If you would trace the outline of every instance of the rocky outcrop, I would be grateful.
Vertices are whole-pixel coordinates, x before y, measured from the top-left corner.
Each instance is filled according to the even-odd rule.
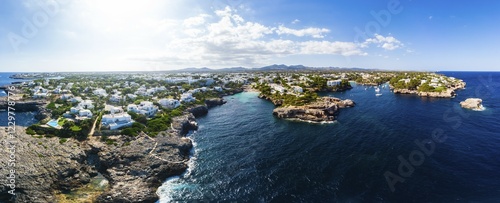
[[[11,168],[8,164],[12,159],[15,164],[15,190],[16,196],[11,196],[6,192],[12,189],[8,186],[5,178],[0,178],[0,202],[39,202],[55,202],[55,191],[64,191],[81,186],[89,182],[91,176],[96,174],[97,170],[86,164],[87,155],[84,147],[80,146],[78,142],[73,140],[60,144],[58,138],[47,138],[39,139],[25,133],[25,129],[21,127],[17,127],[13,146],[15,146],[14,159],[8,156],[12,153],[6,149],[12,146],[7,142],[0,142],[0,147],[2,151],[2,156],[0,156],[0,166],[3,174],[7,175]],[[6,137],[7,132],[2,128],[0,132],[1,137]]]
[[[480,111],[478,110],[483,110],[484,108],[482,104],[482,99],[476,98],[469,98],[464,101],[460,102],[461,107],[464,108],[474,110]]]
[[[225,104],[227,102],[222,98],[209,98],[211,99],[207,99],[206,98],[205,103],[207,106],[209,108]]]
[[[440,92],[420,92],[417,94],[421,97],[425,97],[442,98],[451,98],[456,96],[456,95],[455,91],[451,89],[447,89],[447,90]]]
[[[135,140],[130,141],[125,147],[120,139],[117,144],[119,147],[112,145],[106,145],[101,142],[94,142],[90,144],[94,153],[99,157],[101,173],[108,179],[110,188],[97,198],[96,202],[114,202],[118,203],[127,202],[155,202],[159,199],[156,194],[156,190],[168,177],[182,174],[187,168],[187,162],[189,158],[189,152],[192,147],[192,142],[188,139],[175,136],[165,136],[163,134],[153,138],[141,133]]]
[[[36,138],[25,133],[25,128],[21,127],[16,128],[15,145],[15,177],[15,196],[7,195],[10,188],[6,178],[0,179],[0,202],[57,202],[59,197],[56,193],[72,191],[89,183],[90,179],[101,173],[109,182],[108,188],[95,199],[88,200],[91,202],[155,202],[159,199],[155,191],[168,177],[182,174],[187,168],[187,163],[192,145],[191,141],[183,136],[188,132],[197,128],[195,118],[191,113],[173,118],[171,129],[160,133],[154,138],[150,137],[143,133],[136,137],[124,136],[112,136],[105,138],[113,142],[107,144],[94,137],[82,142],[70,139],[66,142],[60,142],[59,138]],[[9,156],[0,156],[0,167],[4,174],[8,174],[10,160]],[[0,142],[3,154],[10,154],[9,150],[10,144],[6,142]],[[2,129],[0,136],[5,138],[8,134]]]
[[[275,106],[281,106],[283,104],[283,100],[275,99],[274,99],[263,94],[259,94],[258,98],[259,98],[271,101]]]
[[[14,110],[16,112],[23,112],[38,111],[40,108],[41,107],[46,105],[46,102],[43,100],[28,100],[26,101],[15,101],[15,105],[11,106]],[[8,104],[6,100],[6,97],[2,97],[1,99],[0,97],[0,109],[6,109],[8,108]]]
[[[36,114],[35,115],[35,119],[39,120],[43,120],[47,118],[50,118],[52,115],[50,111],[44,107],[40,107]]]
[[[448,89],[444,91],[440,92],[420,92],[416,90],[400,89],[395,89],[392,91],[396,94],[413,94],[417,95],[421,97],[425,97],[442,98],[451,98],[456,96],[456,94],[454,90],[452,89]]]
[[[232,95],[243,92],[244,90],[241,88],[237,88],[231,89],[227,88],[224,94],[219,95],[222,96],[227,96]]]
[[[192,114],[196,117],[202,116],[207,114],[208,113],[208,109],[207,105],[195,105],[194,107],[190,107],[187,111]]]
[[[198,129],[198,127],[197,123],[193,114],[190,113],[185,115],[173,118],[172,120],[171,127],[167,132],[171,134],[174,134],[182,136],[187,134],[189,131]]]
[[[341,100],[337,98],[329,97],[324,97],[313,103],[307,105],[301,106],[296,106],[280,107],[273,110],[273,114],[279,118],[290,119],[294,119],[302,121],[315,122],[319,123],[324,122],[333,122],[336,118],[336,116],[341,108],[353,107],[356,104],[351,100]]]

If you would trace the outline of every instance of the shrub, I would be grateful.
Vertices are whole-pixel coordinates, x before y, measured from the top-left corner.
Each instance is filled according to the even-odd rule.
[[[60,138],[59,143],[62,144],[66,142],[67,142],[67,138]]]
[[[29,128],[27,128],[26,131],[27,134],[30,135],[35,135],[36,133],[33,129]]]

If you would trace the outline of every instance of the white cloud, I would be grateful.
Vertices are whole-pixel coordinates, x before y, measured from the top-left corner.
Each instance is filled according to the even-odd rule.
[[[301,49],[300,53],[303,54],[331,54],[347,56],[358,55],[366,55],[360,48],[359,50],[359,45],[356,44],[351,42],[341,42],[335,41],[337,42],[323,41],[308,41],[300,43],[301,47]]]
[[[183,25],[187,27],[192,27],[202,25],[206,22],[205,19],[206,18],[211,16],[204,14],[202,14],[195,17],[193,17],[186,19],[183,21]]]
[[[299,37],[310,36],[314,38],[324,38],[324,34],[330,32],[330,30],[325,28],[314,28],[312,27],[304,29],[300,29],[300,30],[288,28],[283,26],[279,26],[276,32],[279,35],[283,35],[285,34],[298,36]]]
[[[290,23],[295,24],[300,23],[300,20],[296,19],[294,20]]]
[[[274,37],[285,35],[293,35],[297,37],[302,37],[323,38],[325,33],[330,31],[324,28],[309,28],[298,30],[288,28],[282,25],[278,27],[271,27],[255,22],[246,21],[231,8],[227,7],[222,10],[215,11],[216,15],[211,17],[206,15],[198,16],[184,20],[183,24],[185,28],[179,30],[175,38],[167,43],[165,50],[153,53],[137,55],[130,57],[136,60],[143,60],[168,64],[174,64],[180,66],[201,66],[220,67],[237,65],[238,66],[254,66],[266,64],[270,59],[292,55],[305,54],[326,54],[347,56],[360,55],[367,55],[361,49],[360,45],[352,42],[330,41],[326,41],[278,39]]]
[[[386,50],[394,50],[400,48],[404,46],[401,42],[392,36],[389,36],[385,37],[381,35],[377,34],[375,34],[375,36],[376,37],[367,39],[361,46],[363,47],[367,47],[370,44],[377,44],[377,46],[382,48]]]

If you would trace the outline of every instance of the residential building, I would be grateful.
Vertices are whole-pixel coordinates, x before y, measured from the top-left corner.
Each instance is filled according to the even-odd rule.
[[[132,125],[134,121],[132,120],[130,115],[127,113],[121,113],[117,114],[107,114],[102,116],[101,122],[103,126],[108,127],[109,127],[110,130],[115,130],[123,127],[130,126]]]
[[[179,99],[183,102],[190,102],[195,101],[195,97],[193,97],[191,93],[184,93],[181,95],[181,99]]]
[[[130,111],[140,114],[142,114],[148,117],[154,116],[158,110],[158,106],[157,108],[152,102],[146,101],[142,101],[139,105],[131,104],[130,103],[127,107],[127,110]]]
[[[342,80],[330,80],[328,81],[327,82],[327,86],[331,86],[329,87],[333,86],[336,86],[341,84]]]
[[[167,108],[171,109],[176,108],[180,106],[180,104],[179,100],[171,99],[161,99],[157,102],[161,105],[166,108]]]

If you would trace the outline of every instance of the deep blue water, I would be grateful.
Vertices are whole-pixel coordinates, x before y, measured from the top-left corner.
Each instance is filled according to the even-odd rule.
[[[445,72],[446,75],[464,79],[467,83],[467,89],[458,91],[458,97],[451,99],[432,99],[401,95],[394,95],[386,88],[382,90],[383,96],[376,97],[373,88],[357,87],[347,92],[329,94],[344,99],[352,99],[357,103],[356,107],[342,110],[335,124],[313,124],[280,120],[272,116],[273,105],[267,101],[258,99],[256,93],[243,93],[227,97],[228,104],[211,109],[207,115],[198,119],[200,128],[189,137],[196,143],[188,172],[179,178],[170,178],[158,191],[162,202],[176,201],[185,202],[199,201],[222,202],[407,202],[500,202],[500,101],[498,90],[500,86],[500,73]],[[478,97],[483,99],[486,111],[473,111],[461,109],[458,103],[469,97]],[[410,153],[413,157],[413,173],[398,173],[399,155],[408,162]],[[393,193],[384,175],[387,171],[401,177],[405,182],[396,182]],[[422,141],[427,148],[433,143],[435,147],[434,152],[427,157],[414,141]],[[447,137],[441,144],[431,140],[433,131],[442,132]]]
[[[34,117],[34,113],[32,112],[16,112],[15,115],[16,126],[28,126],[38,122]],[[17,73],[12,73],[0,72],[0,86],[2,86],[12,84],[12,82],[26,81],[30,81],[31,80],[17,79],[12,79],[8,77],[12,75]],[[7,126],[8,124],[8,115],[7,111],[0,111],[0,126]],[[2,90],[0,90],[0,97],[4,97],[8,95]]]

